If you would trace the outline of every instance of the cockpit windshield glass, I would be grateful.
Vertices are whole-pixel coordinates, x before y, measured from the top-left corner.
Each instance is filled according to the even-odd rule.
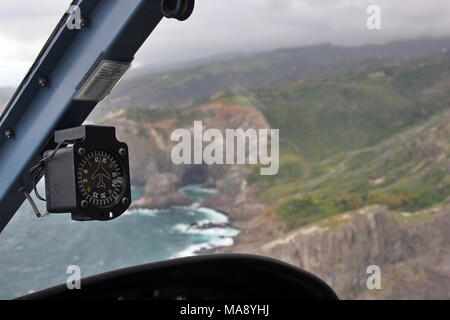
[[[311,272],[326,282],[341,299],[450,299],[450,272],[450,52],[450,1],[400,1],[213,0],[198,1],[187,22],[163,19],[134,57],[132,66],[109,95],[92,110],[84,125],[114,126],[117,140],[126,143],[129,157],[129,177],[121,149],[83,153],[74,181],[77,211],[96,206],[101,209],[123,204],[130,207],[119,217],[111,216],[111,221],[73,221],[70,214],[52,213],[39,219],[27,200],[0,234],[0,299],[10,299],[69,281],[74,275],[89,276],[125,267],[195,255],[226,253],[249,253],[277,259]],[[0,111],[4,108],[69,5],[69,1],[49,0],[34,2],[23,0],[3,0],[0,4]],[[92,18],[85,28],[74,32],[94,32],[100,23]],[[43,178],[36,186],[39,195],[49,195]],[[48,207],[31,192],[40,213]],[[74,97],[90,76],[89,72],[73,90]],[[131,200],[124,194],[127,178],[131,186]],[[50,82],[49,91],[59,85]]]

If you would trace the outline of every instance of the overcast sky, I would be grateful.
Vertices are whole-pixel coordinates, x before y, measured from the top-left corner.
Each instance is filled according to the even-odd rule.
[[[357,45],[369,43],[377,43],[428,36],[438,37],[450,35],[450,0],[196,0],[196,9],[190,19],[184,22],[165,20],[160,24],[136,56],[135,66],[158,62],[165,64],[171,62],[179,62],[226,53],[249,51],[256,51],[329,42],[340,45]],[[69,4],[70,0],[0,0],[0,86],[17,86]],[[374,3],[381,8],[381,30],[369,31],[366,26],[367,15],[366,8]]]

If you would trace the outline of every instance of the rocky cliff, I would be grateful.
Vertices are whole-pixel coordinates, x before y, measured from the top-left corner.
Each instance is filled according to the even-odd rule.
[[[276,201],[264,202],[260,195],[265,193],[266,185],[248,185],[245,178],[237,179],[230,170],[218,184],[219,193],[229,194],[230,190],[238,194],[234,201],[220,202],[223,196],[216,195],[217,201],[207,200],[204,204],[215,205],[220,209],[230,212],[231,219],[243,230],[237,238],[233,247],[220,249],[219,252],[238,252],[258,254],[274,257],[305,269],[324,279],[344,299],[450,299],[450,189],[449,185],[450,169],[450,114],[446,112],[437,117],[373,147],[372,160],[366,159],[364,164],[357,170],[349,165],[358,154],[348,155],[333,174],[316,180],[295,197],[302,199],[307,198],[312,190],[319,190],[333,181],[339,181],[341,191],[345,189],[346,173],[349,167],[355,183],[366,167],[370,171],[382,172],[382,178],[374,180],[367,179],[365,184],[374,190],[391,190],[389,198],[379,197],[373,202],[386,204],[371,204],[370,196],[354,204],[360,208],[316,220],[305,220],[305,211],[311,210],[309,206],[302,206],[295,220],[306,221],[299,227],[293,227],[290,218],[280,219],[286,202],[310,203],[302,200],[285,200],[293,196],[279,193],[283,197]],[[429,180],[433,181],[432,192],[419,201],[431,201],[441,192],[444,196],[443,200],[424,209],[407,211],[408,204],[401,201],[418,201],[411,198],[394,198],[398,189],[406,180],[413,190],[417,184],[424,191]],[[381,290],[368,290],[366,283],[369,276],[366,268],[372,265],[381,267]],[[387,170],[386,162],[392,170],[392,163],[399,158],[406,171],[397,163],[397,171],[403,171],[402,176],[395,171]],[[327,208],[317,205],[313,214],[318,215]],[[337,201],[350,201],[347,195]],[[296,210],[296,206],[289,206],[291,213]],[[221,187],[221,183],[232,188]],[[390,188],[386,181],[393,183]],[[318,204],[327,200],[322,198]],[[359,190],[366,189],[360,185]]]
[[[241,252],[265,255],[286,261],[314,273],[330,284],[342,299],[389,299],[450,298],[450,199],[439,200],[440,195],[449,195],[450,164],[449,159],[450,114],[446,112],[387,140],[362,151],[371,157],[364,157],[364,164],[360,164],[361,151],[349,153],[337,162],[332,173],[324,172],[305,183],[298,194],[292,194],[293,182],[253,180],[255,172],[250,166],[172,166],[170,159],[171,144],[165,143],[170,132],[182,124],[192,131],[191,121],[194,116],[204,120],[206,127],[247,127],[269,126],[260,112],[250,107],[218,103],[211,103],[194,108],[183,114],[184,118],[162,117],[154,121],[138,120],[124,110],[108,115],[101,123],[117,125],[119,129],[118,137],[128,142],[132,154],[134,178],[145,184],[146,196],[133,205],[137,206],[157,208],[180,204],[188,204],[189,200],[178,190],[179,186],[195,182],[215,186],[217,193],[204,201],[203,205],[227,212],[233,225],[242,229],[233,246],[216,250],[220,252]],[[353,184],[359,185],[360,190],[368,193],[364,196],[353,198],[347,194],[332,199],[333,203],[349,202],[358,209],[346,211],[347,203],[341,210],[327,217],[320,216],[321,206],[317,206],[314,220],[302,220],[304,211],[310,211],[309,207],[302,208],[293,225],[290,217],[283,217],[284,204],[299,200],[338,182],[341,191],[346,189],[347,175],[353,177]],[[416,185],[424,189],[431,180],[435,195],[425,193],[425,198],[436,197],[435,204],[424,203],[425,209],[407,210],[408,205],[417,200],[407,193],[398,193],[398,188],[406,182],[413,190]],[[368,276],[366,268],[375,264],[381,268],[381,290],[368,290],[366,284]],[[381,190],[390,190],[390,196],[369,197],[372,192]],[[282,187],[284,191],[275,190],[278,198],[270,198],[274,188]],[[376,172],[374,179],[364,172]],[[363,177],[365,187],[355,177]],[[295,213],[296,207],[290,206],[290,212]]]
[[[450,225],[450,207],[449,204],[413,214],[392,211],[384,206],[377,205],[365,207],[355,211],[342,214],[285,234],[263,239],[259,236],[253,238],[254,232],[248,232],[239,239],[236,245],[231,248],[223,248],[222,252],[238,252],[259,254],[276,258],[300,267],[317,275],[326,281],[342,299],[450,299],[450,236],[448,232]],[[381,271],[381,290],[368,290],[366,283],[369,276],[366,271],[370,265],[378,265]],[[266,224],[270,221],[270,217],[264,217]]]
[[[106,115],[99,123],[117,126],[119,139],[127,141],[132,157],[131,167],[133,184],[146,187],[146,195],[134,205],[156,208],[186,203],[186,197],[177,190],[181,186],[195,183],[216,187],[216,193],[202,204],[228,213],[232,224],[241,230],[233,246],[217,250],[221,252],[247,252],[271,256],[299,266],[320,276],[334,288],[341,298],[450,298],[450,240],[448,231],[450,222],[450,89],[449,59],[410,61],[404,64],[370,65],[361,73],[307,81],[301,80],[268,90],[254,91],[237,96],[224,92],[214,95],[209,102],[184,109],[164,111],[154,110],[122,109]],[[202,120],[205,128],[216,128],[222,131],[228,128],[280,128],[280,170],[276,176],[260,176],[258,166],[218,165],[173,165],[170,155],[172,147],[170,136],[174,129],[185,128],[192,133],[194,120]],[[382,290],[368,290],[366,286],[368,275],[366,271],[369,265],[377,265],[381,268]]]
[[[168,172],[164,173],[160,173],[151,175],[146,183],[144,196],[132,202],[130,208],[154,208],[159,209],[166,208],[177,205],[188,205],[192,204],[192,200],[183,192],[178,190],[177,188],[180,184],[180,179],[173,173]]]
[[[178,111],[164,113],[158,111],[122,109],[105,115],[98,123],[104,125],[111,125],[117,127],[117,136],[119,140],[127,141],[131,155],[130,160],[131,181],[136,186],[145,186],[145,196],[132,204],[137,207],[159,208],[174,205],[185,205],[189,202],[187,198],[178,188],[190,184],[202,184],[206,186],[228,185],[221,180],[233,165],[200,165],[188,164],[174,165],[171,159],[171,150],[177,144],[169,139],[175,129],[184,128],[190,131],[193,137],[193,130],[194,120],[202,120],[204,130],[211,128],[216,128],[224,134],[227,128],[241,128],[245,130],[252,128],[265,129],[270,128],[261,112],[252,107],[220,102],[212,102]],[[240,189],[233,191],[231,185],[221,194],[225,197],[230,197],[234,199]],[[238,172],[236,179],[243,179],[242,170],[237,171],[233,168],[232,172]]]

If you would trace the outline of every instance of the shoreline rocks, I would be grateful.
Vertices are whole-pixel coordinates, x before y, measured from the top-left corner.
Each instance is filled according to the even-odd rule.
[[[131,208],[164,209],[173,206],[191,205],[193,202],[185,193],[177,189],[179,182],[179,178],[174,173],[169,172],[165,173],[160,173],[152,175],[148,180],[145,187],[145,194],[140,199],[133,201]]]
[[[134,201],[130,207],[131,208],[159,209],[165,209],[174,206],[187,206],[193,203],[191,199],[183,192],[179,191],[162,195],[152,196],[145,195],[139,199]]]

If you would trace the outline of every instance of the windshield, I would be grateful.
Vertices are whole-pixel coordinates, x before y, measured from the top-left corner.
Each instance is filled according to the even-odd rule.
[[[115,126],[118,140],[126,142],[129,148],[132,201],[130,208],[119,218],[106,222],[74,222],[65,214],[53,214],[37,220],[29,203],[25,202],[0,236],[0,299],[9,299],[66,282],[75,265],[84,277],[128,266],[200,254],[233,253],[251,253],[279,259],[317,275],[333,288],[341,299],[449,299],[450,150],[450,2],[439,2],[359,1],[197,1],[195,11],[186,23],[164,19],[136,56],[131,69],[107,98],[94,109],[85,124]],[[0,4],[0,70],[0,112],[22,79],[69,3],[57,0],[41,1],[37,4],[15,0]],[[46,209],[46,203],[34,198],[41,212]],[[40,194],[45,194],[44,178],[37,187]]]

